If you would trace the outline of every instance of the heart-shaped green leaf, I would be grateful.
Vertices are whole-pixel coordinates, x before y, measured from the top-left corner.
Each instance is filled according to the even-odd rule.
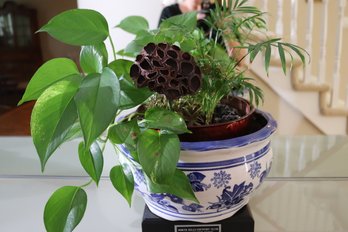
[[[83,136],[80,124],[78,119],[77,119],[70,129],[67,135],[66,136],[66,141],[68,141],[72,140],[76,138],[80,138],[83,137]]]
[[[68,139],[69,131],[73,126],[77,118],[77,112],[74,97],[78,89],[82,79],[79,75],[74,75],[56,83],[44,91],[35,104],[31,117],[31,133],[37,151],[40,158],[42,170],[42,172],[48,159],[59,145]]]
[[[55,191],[49,199],[45,207],[44,214],[44,221],[47,232],[72,232],[79,223],[84,215],[87,203],[87,196],[85,192],[82,188],[73,186],[65,186]]]
[[[154,94],[147,88],[137,88],[133,83],[133,82],[123,77],[121,78],[120,79],[120,85],[122,90],[120,93],[120,109],[124,110],[132,108],[137,106],[141,104],[150,97],[150,96]]]
[[[120,88],[118,79],[112,70],[105,67],[102,74],[91,74],[85,77],[75,97],[75,99],[81,126],[83,133],[86,147],[89,147],[113,121],[119,105],[119,96]]]
[[[140,134],[140,130],[136,120],[132,120],[130,121],[123,121],[116,124],[109,128],[108,133],[108,137],[111,141],[112,142],[116,144],[129,143],[135,145],[134,139]]]
[[[152,108],[146,111],[145,114],[145,118],[144,122],[145,122],[147,127],[150,128],[166,130],[179,134],[182,133],[186,133],[191,132],[187,129],[185,121],[183,120],[181,116],[174,112],[166,109],[155,107],[157,108]]]
[[[139,157],[139,161],[143,169],[147,176],[151,178],[152,182],[161,184],[166,183],[171,179],[174,174],[176,167],[180,154],[180,142],[177,135],[173,134],[162,134],[155,130],[149,129],[146,130],[139,136],[137,146],[137,152]]]
[[[138,125],[136,120],[133,120],[129,121],[125,121],[119,122],[115,125],[111,126],[108,131],[108,137],[112,143],[117,144],[124,144],[127,148],[132,156],[137,162],[138,160],[138,156],[136,151],[136,147],[137,139],[140,133],[140,129]]]
[[[108,58],[108,54],[104,43],[99,43],[95,45],[82,46],[80,54],[80,64],[85,73],[101,73],[103,69],[103,68],[107,66]]]
[[[130,80],[130,69],[134,62],[130,61],[131,60],[122,59],[118,59],[113,61],[107,66],[112,69],[118,77],[124,77]]]
[[[40,29],[39,32],[47,32],[56,39],[68,44],[81,46],[82,45],[91,45],[103,42],[109,35],[109,31],[107,22],[103,15],[96,11],[87,9],[72,9],[61,13],[52,18],[49,22]]]
[[[128,16],[120,22],[120,24],[116,26],[130,33],[135,34],[142,30],[146,30],[145,31],[149,29],[149,25],[147,21],[144,17],[140,16]]]
[[[167,193],[172,194],[179,197],[199,203],[193,191],[190,183],[189,180],[185,174],[185,173],[178,169],[176,169],[174,174],[171,180],[166,184],[158,184],[154,183],[149,179],[147,177],[147,182],[150,192],[155,193]]]
[[[124,50],[124,53],[128,54],[132,54],[134,57],[139,54],[143,47],[149,43],[154,41],[154,35],[146,31],[142,31],[141,33],[138,33],[137,37],[132,41],[128,44]]]
[[[186,31],[192,31],[196,28],[197,22],[197,13],[195,12],[190,12],[188,13],[182,14],[171,17],[161,22],[160,27],[162,29],[173,27],[176,27],[185,28]]]
[[[113,185],[118,192],[126,199],[129,204],[130,206],[134,189],[134,181],[132,173],[128,170],[127,169],[125,173],[121,165],[117,165],[112,168],[110,172],[110,179]]]
[[[80,162],[83,167],[85,170],[89,175],[96,183],[98,185],[102,173],[104,161],[103,160],[103,155],[101,150],[97,142],[92,143],[91,147],[87,149],[85,147],[83,142],[80,142],[78,150]]]
[[[72,60],[65,58],[55,58],[45,63],[38,69],[29,82],[24,94],[18,105],[20,105],[26,101],[35,100],[41,95],[43,91],[53,84],[62,79],[70,75],[79,73],[78,69],[76,65]]]

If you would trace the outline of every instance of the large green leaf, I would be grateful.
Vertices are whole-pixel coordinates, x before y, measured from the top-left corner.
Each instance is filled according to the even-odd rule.
[[[56,39],[68,44],[73,45],[91,45],[103,42],[109,35],[109,31],[107,22],[105,18],[98,12],[93,10],[85,9],[72,9],[61,13],[52,18],[49,22],[40,29],[39,32],[47,32]]]
[[[79,73],[78,69],[75,63],[71,60],[67,58],[56,58],[51,60],[50,60],[43,64],[36,72],[29,82],[24,94],[18,105],[20,105],[26,101],[35,100],[41,95],[43,91],[56,82],[70,75]]]
[[[104,43],[99,43],[95,45],[82,46],[80,54],[80,64],[85,73],[101,73],[103,69],[103,68],[107,66],[108,58],[108,54]]]
[[[119,59],[112,62],[108,65],[116,74],[120,79],[119,78],[121,90],[120,95],[120,109],[127,109],[132,108],[142,103],[147,99],[154,93],[147,88],[138,88],[134,85],[132,80],[130,78],[129,71],[130,73],[130,68],[133,63],[132,61],[121,59]]]
[[[125,173],[121,165],[117,165],[112,168],[110,172],[110,179],[112,183],[115,188],[127,201],[130,206],[134,189],[134,179],[132,173],[128,170],[127,169]]]
[[[139,157],[139,161],[143,169],[147,176],[151,178],[152,182],[157,183],[167,183],[171,179],[174,174],[176,167],[180,154],[180,142],[177,135],[173,134],[163,134],[155,130],[149,129],[146,130],[139,136],[137,144],[137,152]]]
[[[144,122],[145,122],[147,127],[150,128],[166,130],[179,134],[182,133],[186,133],[191,132],[187,129],[185,121],[183,120],[181,116],[174,112],[166,109],[160,108],[151,108],[145,112],[145,118]]]
[[[120,109],[124,110],[132,108],[141,104],[150,97],[150,96],[154,94],[147,88],[146,87],[142,88],[137,88],[133,83],[133,82],[124,77],[123,76],[120,80],[121,91],[120,94]]]
[[[149,25],[147,21],[144,17],[140,16],[129,16],[122,20],[119,25],[116,26],[130,33],[135,34],[142,30],[146,30],[145,31],[149,29]]]
[[[137,123],[137,120],[132,120],[130,121],[125,121],[119,122],[115,125],[111,126],[108,131],[108,137],[112,143],[117,144],[124,144],[127,148],[135,160],[138,161],[138,156],[136,151],[136,147],[137,139],[140,133],[140,129]]]
[[[85,77],[78,92],[75,97],[75,99],[81,126],[83,133],[86,147],[89,147],[113,121],[119,105],[119,96],[120,88],[118,79],[112,70],[105,67],[102,74],[91,74]]]
[[[188,13],[182,14],[175,16],[169,18],[161,22],[160,26],[161,30],[167,28],[169,28],[173,26],[183,28],[187,31],[192,31],[196,28],[197,22],[197,13],[195,12],[190,12]]]
[[[138,33],[137,37],[127,45],[124,51],[127,54],[132,54],[134,57],[139,54],[143,47],[149,43],[154,41],[154,35],[146,31],[142,31],[141,33]]]
[[[134,62],[129,60],[123,59],[118,59],[113,61],[107,66],[112,69],[118,77],[124,77],[130,80],[130,69]]]
[[[78,150],[80,162],[85,170],[89,175],[96,183],[98,185],[102,173],[104,161],[103,160],[103,155],[101,150],[97,142],[92,143],[91,147],[86,149],[86,148],[83,142],[80,142]]]
[[[66,136],[66,141],[72,140],[76,138],[80,138],[83,137],[83,136],[79,120],[77,119],[70,129],[67,135]]]
[[[174,174],[171,180],[166,184],[158,184],[154,183],[149,179],[147,179],[147,182],[150,192],[155,193],[167,193],[175,195],[181,198],[182,198],[193,201],[198,203],[198,201],[193,191],[190,183],[189,180],[185,174],[181,170],[177,169],[176,169]]]
[[[108,133],[108,137],[111,141],[112,142],[116,144],[130,143],[134,145],[135,145],[135,141],[134,143],[135,137],[136,139],[140,132],[140,130],[136,120],[132,120],[130,121],[123,121],[116,124],[109,128]]]
[[[68,139],[70,130],[73,126],[77,118],[77,112],[75,103],[73,99],[78,89],[82,79],[78,74],[67,78],[53,85],[43,92],[43,93],[38,99],[33,109],[31,117],[31,133],[37,151],[40,158],[42,170],[44,170],[44,167],[48,159],[59,145],[60,145]]]
[[[82,188],[73,186],[65,186],[55,191],[49,199],[45,207],[44,214],[44,221],[47,232],[72,232],[79,223],[84,215],[87,203],[87,196],[85,192]]]

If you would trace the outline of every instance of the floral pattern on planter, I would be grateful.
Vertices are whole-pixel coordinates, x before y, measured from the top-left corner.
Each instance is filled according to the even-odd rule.
[[[178,208],[177,210],[178,205],[181,205],[181,208],[186,211],[191,212],[201,212],[200,208],[201,209],[204,208],[204,207],[196,203],[187,204],[186,205],[184,200],[172,194],[164,193],[166,194],[152,194],[149,196],[149,200],[160,205],[164,208],[170,211],[177,212],[178,212]],[[176,204],[175,206],[173,205]]]
[[[210,180],[214,182],[213,183],[214,187],[218,188],[223,187],[227,188],[226,187],[229,182],[230,179],[231,181],[231,175],[226,173],[226,171],[222,171],[216,172],[214,173],[214,177]]]
[[[133,173],[133,174],[135,178],[135,186],[138,186],[138,183],[145,183],[146,181],[144,176],[144,172],[143,174],[142,170],[136,169]]]
[[[210,183],[209,185],[202,183],[202,182],[206,176],[203,174],[199,172],[192,172],[188,174],[187,175],[187,176],[191,184],[192,188],[194,192],[201,192],[206,190],[211,187]]]
[[[217,202],[213,203],[210,204],[212,205],[207,208],[210,209],[216,209],[218,213],[220,211],[221,211],[225,209],[230,209],[230,208],[235,206],[242,202],[247,195],[253,190],[253,183],[249,183],[247,186],[244,181],[240,185],[236,184],[233,188],[230,186],[225,187],[220,196],[217,196],[218,200]]]
[[[270,171],[271,171],[272,162],[271,160],[268,167],[267,162],[266,165],[266,169],[261,173],[259,177],[260,177],[260,184],[264,181],[265,177],[267,177]]]
[[[206,223],[213,222],[225,219],[233,215],[241,208],[248,203],[250,197],[263,181],[270,171],[273,153],[270,144],[270,136],[276,125],[266,113],[263,113],[266,119],[270,121],[264,129],[259,131],[255,134],[249,135],[244,137],[231,139],[231,147],[228,149],[226,141],[218,141],[196,142],[190,144],[191,149],[185,149],[181,151],[178,168],[185,173],[199,202],[198,203],[166,193],[160,194],[158,193],[154,194],[150,192],[143,172],[135,162],[131,162],[130,166],[136,183],[136,189],[143,197],[151,212],[159,216],[168,220],[186,220]],[[121,152],[132,160],[130,153],[124,147],[120,146]],[[198,158],[196,161],[191,158],[196,155]],[[251,171],[251,164],[255,168]],[[256,175],[252,179],[251,174]]]
[[[167,195],[173,203],[174,202],[181,204],[183,201],[182,199],[170,194],[151,194],[149,198],[152,201],[160,205],[164,208],[170,211],[177,212],[178,212],[178,209],[172,205],[170,201],[165,199]]]
[[[261,169],[261,164],[259,162],[255,161],[251,163],[250,166],[248,173],[249,173],[251,178],[254,179],[256,176],[259,177]]]

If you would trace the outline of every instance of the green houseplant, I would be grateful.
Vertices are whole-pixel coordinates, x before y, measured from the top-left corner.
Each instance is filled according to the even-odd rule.
[[[244,75],[244,69],[238,65],[247,57],[234,58],[230,56],[223,42],[234,40],[241,44],[234,49],[243,49],[251,62],[258,53],[265,52],[265,68],[268,72],[273,47],[277,48],[284,72],[287,70],[286,58],[296,54],[305,63],[304,51],[298,46],[283,42],[278,37],[258,42],[250,41],[248,36],[253,30],[267,28],[260,12],[257,8],[246,5],[247,1],[230,0],[210,11],[205,23],[215,32],[207,35],[197,27],[197,18],[195,12],[173,17],[162,22],[160,29],[150,30],[145,19],[138,16],[129,16],[116,26],[136,36],[124,50],[116,52],[111,39],[107,22],[101,14],[93,10],[81,9],[70,10],[57,15],[38,31],[48,33],[55,38],[67,44],[81,46],[79,67],[72,60],[65,58],[57,58],[44,63],[33,76],[19,104],[32,100],[36,100],[31,119],[31,134],[41,162],[42,172],[49,158],[60,145],[71,139],[81,139],[77,150],[82,166],[91,178],[90,182],[83,186],[66,186],[57,190],[47,202],[44,213],[44,220],[47,231],[72,231],[82,219],[87,203],[87,197],[83,187],[94,182],[98,185],[103,168],[103,153],[106,143],[121,144],[128,149],[131,159],[140,165],[146,176],[149,189],[155,193],[170,193],[194,202],[198,202],[186,175],[176,167],[180,154],[180,141],[178,135],[191,133],[187,126],[206,125],[212,124],[217,121],[216,110],[222,100],[232,96],[247,93],[251,103],[257,105],[262,98],[262,91],[252,84],[252,80]],[[130,204],[134,188],[134,176],[129,170],[127,157],[123,155],[120,164],[110,170],[110,179],[115,188]],[[159,61],[157,69],[151,54],[157,49],[169,51],[175,50],[174,54],[166,53],[175,64]],[[109,57],[105,47],[106,42],[110,42],[113,49],[112,59]],[[151,82],[151,74],[160,72],[164,75],[160,79],[157,75],[157,82]],[[126,116],[121,112],[142,105],[138,110]],[[178,79],[181,74],[180,85],[175,81],[168,84],[168,80]],[[193,73],[193,77],[186,77],[189,73]],[[120,147],[115,146],[117,153]]]

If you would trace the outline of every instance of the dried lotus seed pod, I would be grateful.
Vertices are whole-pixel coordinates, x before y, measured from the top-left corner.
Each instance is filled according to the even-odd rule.
[[[136,58],[135,63],[131,66],[130,75],[138,88],[147,87],[151,90],[165,95],[170,100],[177,99],[184,95],[193,94],[198,91],[201,86],[202,82],[201,72],[194,59],[189,53],[181,51],[178,46],[162,43],[157,44],[149,43],[143,48],[141,52]]]

